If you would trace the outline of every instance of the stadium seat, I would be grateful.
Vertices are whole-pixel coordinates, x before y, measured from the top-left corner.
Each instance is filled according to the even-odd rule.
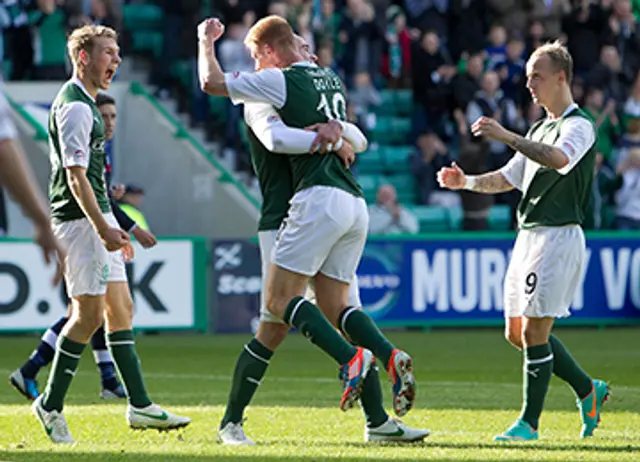
[[[380,116],[410,116],[412,112],[413,98],[411,90],[397,90],[385,89],[380,91],[381,103],[376,109],[375,112]]]
[[[213,120],[219,123],[225,123],[227,119],[227,115],[228,103],[226,97],[216,96],[209,95],[209,109],[212,116]]]
[[[358,181],[363,190],[364,196],[367,203],[371,203],[375,202],[376,194],[378,186],[381,182],[378,176],[374,175],[360,174],[357,178]]]
[[[125,4],[122,8],[123,24],[125,29],[132,31],[149,30],[159,31],[161,29],[163,22],[163,11],[159,6],[151,4]]]
[[[383,161],[380,149],[372,149],[357,155],[357,161],[355,165],[359,173],[380,173],[383,168]]]
[[[394,106],[396,114],[407,116],[411,116],[413,109],[413,95],[411,90],[396,90],[394,93]]]
[[[402,204],[414,204],[416,201],[416,181],[414,175],[409,173],[410,174],[405,174],[389,175],[384,178],[385,182],[394,186],[396,190],[398,201]]]
[[[164,41],[164,35],[160,32],[142,31],[137,31],[133,32],[131,37],[132,41],[132,51],[135,53],[152,53],[156,58],[160,58],[162,56]]]
[[[429,232],[441,232],[449,230],[449,219],[446,207],[422,206],[413,206],[408,209],[416,216],[420,225],[420,233]]]
[[[409,158],[414,151],[413,147],[409,145],[403,146],[390,146],[380,147],[383,153],[384,163],[384,169],[388,172],[393,173],[406,172],[410,171],[410,163]]]
[[[495,205],[490,208],[488,219],[488,223],[489,229],[494,230],[509,230],[511,223],[511,211],[508,205]]]
[[[379,116],[376,121],[376,125],[371,132],[371,138],[381,144],[401,145],[406,144],[411,130],[411,120],[404,118],[384,116]]]
[[[449,225],[450,229],[456,231],[461,229],[462,225],[463,215],[463,211],[462,207],[451,207],[447,209]]]
[[[395,114],[394,110],[395,102],[395,96],[393,90],[380,90],[381,103],[376,109],[376,113],[380,115],[386,114],[391,115]]]
[[[8,59],[6,59],[6,55],[4,61],[3,59],[2,68],[2,75],[6,77],[4,78],[8,78],[10,77],[12,73],[12,69],[13,65],[12,60]]]
[[[186,88],[190,88],[193,86],[194,82],[192,64],[188,61],[182,60],[174,61],[171,65],[171,74],[180,84]]]

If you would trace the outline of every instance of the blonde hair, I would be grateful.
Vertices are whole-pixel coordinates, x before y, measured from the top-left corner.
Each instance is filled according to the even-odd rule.
[[[104,26],[87,25],[73,30],[68,39],[67,44],[68,53],[75,67],[79,62],[80,51],[83,50],[88,53],[91,53],[95,44],[95,38],[99,38],[101,37],[113,39],[117,41],[118,35],[114,29]]]
[[[252,49],[262,46],[267,45],[273,48],[295,48],[294,33],[288,22],[282,17],[275,15],[271,15],[261,19],[254,24],[249,31],[244,41],[245,46]]]
[[[567,84],[571,84],[573,73],[573,60],[567,48],[558,40],[552,42],[548,42],[535,49],[531,55],[530,60],[543,56],[547,56],[550,60],[552,65],[556,71],[564,71],[566,78]]]

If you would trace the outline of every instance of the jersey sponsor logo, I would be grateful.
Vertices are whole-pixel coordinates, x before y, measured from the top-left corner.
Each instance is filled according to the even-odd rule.
[[[75,162],[79,162],[87,160],[86,159],[86,153],[82,150],[75,150],[73,154],[73,158]]]

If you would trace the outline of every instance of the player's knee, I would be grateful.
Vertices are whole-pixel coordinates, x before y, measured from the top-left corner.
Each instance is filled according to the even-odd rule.
[[[102,310],[88,309],[78,309],[71,318],[70,321],[76,327],[76,331],[81,330],[87,338],[90,338],[97,329],[103,324],[104,318]]]
[[[531,346],[540,345],[544,344],[548,342],[548,332],[543,326],[539,326],[530,322],[523,330],[522,336],[523,342],[523,346]]]
[[[265,302],[267,310],[273,315],[280,319],[283,317],[290,299],[288,299],[281,294],[277,294],[274,292],[270,291],[267,295]]]
[[[275,351],[279,345],[283,342],[290,328],[289,325],[271,322],[261,322],[256,333],[255,338],[263,345],[271,351]]]

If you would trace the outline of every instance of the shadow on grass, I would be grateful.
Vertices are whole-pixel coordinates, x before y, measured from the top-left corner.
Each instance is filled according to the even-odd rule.
[[[481,458],[470,458],[465,454],[446,456],[448,455],[438,455],[434,457],[421,453],[405,459],[394,457],[392,455],[380,456],[372,454],[368,456],[356,457],[347,457],[337,454],[333,456],[320,455],[310,456],[293,455],[283,456],[274,456],[257,453],[251,454],[254,450],[253,448],[238,448],[237,452],[245,454],[216,454],[206,455],[184,454],[158,454],[127,452],[119,453],[76,452],[72,450],[65,452],[50,453],[28,452],[18,452],[12,453],[0,452],[0,457],[4,460],[15,462],[97,462],[108,461],[147,462],[203,462],[207,461],[224,462],[238,462],[242,461],[255,462],[289,462],[305,460],[314,461],[319,461],[323,460],[347,462],[363,461],[372,462],[386,462],[391,459],[396,460],[436,460],[446,462],[462,461],[467,462],[486,462],[490,460],[489,456]],[[522,462],[522,454],[500,454],[500,460],[510,462]],[[615,455],[598,457],[597,461],[616,461]],[[519,448],[540,450],[543,448],[532,446],[518,446]],[[474,449],[473,445],[462,445],[460,449]],[[557,450],[565,450],[574,448],[562,447]],[[482,449],[494,447],[488,445]],[[427,450],[432,446],[428,446],[423,449]],[[373,453],[376,448],[371,448]]]
[[[426,442],[406,443],[382,443],[372,447],[425,448],[453,449],[464,450],[497,450],[550,451],[554,452],[563,451],[572,451],[606,453],[640,453],[640,445],[624,444],[610,445],[561,443],[549,445],[545,442],[535,443],[496,443],[440,442],[430,442],[427,438]],[[281,440],[263,442],[260,446],[278,446],[332,448],[341,448],[348,447],[360,449],[372,448],[371,443],[357,442],[304,441],[304,442]]]

